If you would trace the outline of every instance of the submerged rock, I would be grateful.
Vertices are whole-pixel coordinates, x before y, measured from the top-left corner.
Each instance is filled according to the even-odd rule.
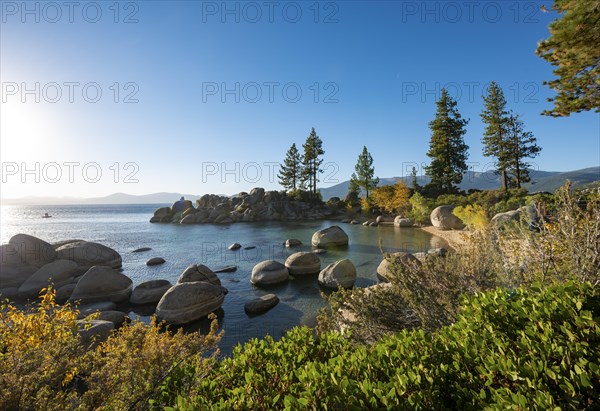
[[[257,314],[265,312],[276,306],[279,302],[279,298],[274,294],[267,294],[259,298],[247,302],[244,306],[245,311],[250,314]]]
[[[155,257],[146,261],[146,265],[148,266],[152,266],[164,264],[166,261],[161,257]]]

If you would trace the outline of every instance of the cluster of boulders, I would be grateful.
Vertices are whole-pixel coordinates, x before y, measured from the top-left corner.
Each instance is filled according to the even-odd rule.
[[[348,246],[348,235],[338,226],[332,226],[314,233],[311,240],[313,251],[296,252],[289,256],[284,263],[273,260],[266,260],[255,265],[252,271],[251,283],[257,286],[268,286],[285,282],[289,280],[291,276],[300,276],[318,274],[318,283],[326,289],[352,288],[357,278],[356,268],[350,260],[346,259],[335,262],[322,269],[319,255],[326,251],[324,248],[344,246]],[[287,240],[284,244],[300,244],[300,240]],[[256,300],[256,305],[262,302]],[[271,297],[270,301],[274,301]]]
[[[158,319],[173,324],[185,324],[199,319],[220,308],[227,292],[214,272],[204,265],[191,265],[183,271],[175,285],[166,280],[151,280],[134,287],[132,280],[121,272],[122,258],[118,252],[102,244],[80,240],[62,241],[52,244],[28,234],[16,234],[7,243],[0,246],[0,298],[6,298],[18,302],[37,299],[42,290],[50,285],[56,290],[56,300],[60,303],[77,303],[80,314],[80,332],[84,342],[107,337],[110,332],[126,320],[127,314],[117,310],[117,305],[155,305]],[[132,251],[134,252],[149,251],[149,247]],[[98,312],[97,318],[89,319],[89,315]]]
[[[331,208],[323,204],[313,204],[296,200],[288,196],[285,192],[275,191],[266,191],[262,188],[253,188],[250,193],[242,192],[231,197],[222,195],[206,194],[196,201],[196,206],[189,200],[181,199],[169,207],[162,207],[156,210],[149,222],[154,223],[166,223],[197,224],[206,223],[227,224],[239,222],[268,221],[288,221],[321,219],[334,217],[338,212],[336,208]]]

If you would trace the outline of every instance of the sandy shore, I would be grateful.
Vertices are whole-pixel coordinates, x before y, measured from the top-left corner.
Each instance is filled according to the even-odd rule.
[[[465,237],[469,234],[465,231],[453,230],[443,231],[436,228],[432,226],[425,226],[423,227],[419,227],[420,229],[443,239],[447,241],[450,247],[456,250],[467,243]]]

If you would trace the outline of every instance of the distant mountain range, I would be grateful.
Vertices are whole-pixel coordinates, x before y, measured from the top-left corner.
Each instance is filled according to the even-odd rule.
[[[93,204],[171,204],[182,197],[194,201],[201,196],[196,195],[164,192],[143,195],[134,195],[123,193],[116,193],[103,197],[88,198],[66,197],[36,197],[32,196],[14,199],[1,199],[1,205],[57,205],[74,204],[78,205]]]
[[[579,170],[566,172],[559,172],[531,170],[530,175],[533,182],[523,185],[530,192],[540,192],[542,191],[553,192],[565,183],[567,179],[571,181],[574,186],[585,185],[600,180],[600,167],[592,167]],[[476,189],[484,190],[495,189],[500,188],[500,181],[499,176],[492,171],[484,172],[468,172],[464,174],[462,183],[458,186],[463,190]],[[349,181],[345,181],[336,185],[329,187],[320,189],[323,199],[326,200],[332,197],[339,197],[343,199],[348,191]],[[401,178],[410,188],[412,185],[412,178],[410,177],[402,177],[380,178],[379,186],[395,184]],[[431,181],[427,176],[418,176],[417,181],[419,185],[423,186]]]
[[[0,199],[1,205],[58,205],[73,204],[77,205],[94,204],[171,204],[182,197],[194,201],[200,197],[199,195],[167,192],[161,192],[143,195],[134,195],[123,193],[116,193],[102,197],[89,198],[67,197],[38,197],[32,196],[14,199]],[[568,178],[576,187],[594,182],[600,181],[600,167],[592,167],[579,170],[566,172],[537,171],[531,170],[531,177],[534,182],[523,185],[531,192],[537,192],[544,191],[553,192],[565,183]],[[460,187],[464,190],[475,189],[486,190],[500,188],[499,176],[490,171],[485,172],[466,172]],[[348,191],[349,181],[345,181],[336,185],[320,189],[324,200],[334,197],[344,198]],[[410,177],[393,177],[389,178],[381,178],[379,186],[390,185],[401,179],[409,186],[413,185]],[[427,177],[419,176],[417,180],[419,185],[423,186],[431,180]]]

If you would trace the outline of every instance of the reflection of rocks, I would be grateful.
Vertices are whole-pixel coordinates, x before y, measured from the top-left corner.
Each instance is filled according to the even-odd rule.
[[[266,294],[266,295],[248,302],[244,306],[245,311],[250,314],[257,314],[265,312],[276,306],[279,302],[279,298],[274,294]]]
[[[441,230],[458,230],[464,228],[463,221],[452,213],[454,206],[448,205],[443,205],[436,208],[431,212],[430,219],[433,226]]]
[[[338,226],[331,226],[331,227],[315,232],[312,237],[312,246],[316,247],[339,246],[348,245],[348,235]]]
[[[289,274],[294,275],[314,274],[319,272],[321,267],[321,262],[318,256],[311,252],[298,252],[291,255],[286,259],[285,266],[287,267]]]
[[[241,222],[268,221],[290,221],[320,219],[334,217],[338,214],[339,210],[333,203],[329,206],[322,204],[313,204],[295,200],[283,192],[275,191],[266,191],[262,188],[253,188],[250,193],[242,192],[231,197],[207,194],[198,199],[195,207],[186,199],[184,204],[179,201],[170,207],[163,207],[156,210],[150,222],[155,223],[167,223],[171,222],[183,224],[213,223],[218,224],[227,224]]]
[[[186,324],[205,317],[212,312],[220,308],[223,303],[226,290],[222,287],[205,282],[187,282],[176,284],[165,293],[157,305],[156,312],[157,318],[161,321],[165,321],[171,324]]]
[[[252,271],[251,279],[251,283],[255,285],[271,285],[287,281],[289,278],[288,270],[285,265],[273,260],[267,260],[255,265]]]
[[[324,287],[331,289],[338,289],[339,287],[346,288],[352,288],[356,280],[357,274],[356,269],[352,262],[348,259],[346,259],[330,264],[321,271],[318,278],[318,282]]]
[[[172,285],[168,280],[154,280],[143,282],[134,288],[130,298],[130,303],[136,305],[153,304],[157,304]]]
[[[394,265],[402,265],[410,268],[421,265],[421,263],[415,256],[410,253],[402,252],[398,252],[389,254],[384,258],[380,264],[377,269],[377,276],[380,281],[384,282],[388,282],[390,278],[392,278],[394,274]]]
[[[94,266],[87,271],[79,281],[69,301],[74,301],[81,300],[82,303],[87,303],[101,301],[109,301],[116,302],[127,301],[132,291],[132,280],[119,272],[109,267],[98,266]]]

